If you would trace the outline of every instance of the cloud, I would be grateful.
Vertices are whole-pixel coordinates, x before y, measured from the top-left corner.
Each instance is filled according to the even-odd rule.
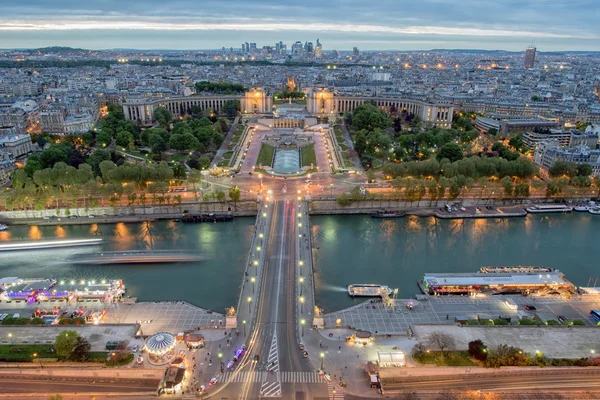
[[[190,31],[203,32],[207,41],[212,40],[215,47],[232,44],[219,42],[226,32],[237,32],[246,39],[255,41],[250,36],[263,37],[265,32],[277,32],[292,35],[300,32],[315,36],[328,34],[330,38],[340,42],[351,33],[363,35],[366,42],[381,34],[396,37],[396,41],[406,37],[438,36],[440,43],[446,43],[449,38],[472,37],[474,47],[494,43],[498,37],[512,41],[520,38],[523,45],[536,41],[556,39],[575,49],[580,44],[600,50],[600,44],[589,44],[600,38],[595,17],[600,11],[600,3],[596,0],[409,0],[379,0],[376,4],[362,0],[302,0],[291,5],[282,0],[204,0],[200,2],[192,0],[146,0],[142,1],[104,0],[29,0],[3,5],[0,17],[0,42],[18,43],[17,39],[8,36],[16,32],[59,32],[64,39],[73,38],[73,31],[121,31],[123,43],[134,40],[140,44],[139,32],[160,31],[176,38],[177,32]]]

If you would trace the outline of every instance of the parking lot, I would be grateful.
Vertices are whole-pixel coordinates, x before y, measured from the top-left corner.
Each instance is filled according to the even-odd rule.
[[[421,301],[413,300],[414,306],[411,310],[407,306],[409,299],[396,299],[394,307],[385,307],[382,302],[368,300],[364,303],[342,310],[325,315],[325,325],[331,327],[338,325],[343,326],[349,326],[355,329],[364,330],[377,334],[407,334],[410,326],[420,324],[455,324],[456,318],[479,319],[510,317],[514,322],[519,319],[519,314],[534,317],[536,313],[549,313],[555,316],[563,316],[568,320],[583,320],[588,326],[596,325],[596,321],[589,317],[590,309],[600,309],[600,296],[580,296],[567,300],[558,296],[551,296],[540,298],[517,296],[510,296],[519,308],[515,310],[509,308],[505,302],[506,296],[491,296],[479,298],[474,298],[466,296],[440,296]],[[536,310],[525,310],[526,305],[532,305]]]
[[[130,305],[124,304],[119,304],[113,309],[108,310],[103,322],[107,323],[130,324],[140,323],[141,328],[143,335],[151,335],[158,332],[166,331],[174,334],[202,327],[218,327],[225,324],[225,318],[223,314],[216,313],[208,311],[184,302],[144,302]]]

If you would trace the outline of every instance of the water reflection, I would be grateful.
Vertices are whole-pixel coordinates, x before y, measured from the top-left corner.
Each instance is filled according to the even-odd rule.
[[[575,285],[584,285],[590,276],[598,276],[595,258],[597,232],[600,227],[600,219],[574,213],[570,215],[532,216],[524,218],[457,220],[438,220],[434,218],[405,218],[381,222],[366,216],[315,216],[311,218],[313,238],[313,244],[320,249],[314,252],[315,267],[318,272],[317,303],[328,311],[348,306],[354,302],[349,296],[323,289],[329,286],[342,287],[352,283],[377,283],[400,288],[400,297],[409,297],[418,292],[416,283],[425,272],[476,272],[481,266],[501,266],[522,265],[543,266],[561,269]]]
[[[38,226],[31,226],[29,229],[28,238],[34,240],[38,240],[42,238],[43,236]]]

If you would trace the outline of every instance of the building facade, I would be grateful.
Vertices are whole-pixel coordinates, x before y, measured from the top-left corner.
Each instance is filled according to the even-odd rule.
[[[544,170],[548,170],[558,161],[572,162],[576,164],[588,164],[592,166],[592,176],[600,176],[600,150],[592,149],[586,146],[580,146],[567,148],[561,147],[559,142],[555,140],[548,140],[539,143],[534,155],[534,162]]]
[[[536,52],[536,48],[532,46],[526,49],[525,57],[524,62],[524,67],[528,69],[533,68],[535,61]]]
[[[431,102],[419,100],[414,100],[389,97],[369,97],[347,96],[337,96],[326,89],[319,89],[307,93],[307,109],[309,113],[323,117],[328,115],[337,114],[342,114],[346,112],[352,112],[357,107],[369,101],[375,102],[377,107],[389,113],[397,113],[405,111],[421,118],[422,121],[432,123],[434,126],[442,128],[450,128],[454,109],[452,102]]]
[[[0,135],[0,151],[11,153],[14,158],[17,158],[30,153],[34,151],[32,142],[30,134],[21,134],[19,135]]]
[[[189,113],[192,107],[197,106],[204,110],[211,109],[217,112],[221,111],[226,101],[233,100],[239,100],[242,113],[259,114],[264,114],[272,112],[272,96],[264,90],[260,88],[255,88],[241,95],[188,96],[186,97],[170,97],[159,99],[137,98],[127,98],[123,104],[123,109],[126,119],[133,120],[138,120],[143,124],[148,124],[154,121],[154,112],[157,107],[165,107],[175,117],[179,117]]]

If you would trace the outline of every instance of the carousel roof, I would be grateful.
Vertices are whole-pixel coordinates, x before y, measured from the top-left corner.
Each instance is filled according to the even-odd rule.
[[[149,352],[162,352],[170,350],[174,346],[175,342],[175,338],[172,334],[165,332],[160,332],[153,335],[146,340],[146,347]]]

